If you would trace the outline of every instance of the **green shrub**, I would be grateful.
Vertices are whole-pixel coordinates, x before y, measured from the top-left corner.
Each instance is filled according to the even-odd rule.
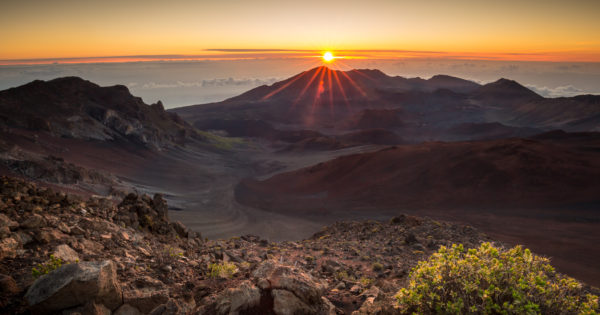
[[[396,296],[402,313],[485,314],[598,314],[598,297],[590,294],[585,294],[580,283],[573,279],[556,273],[548,259],[534,255],[527,249],[517,246],[508,250],[497,248],[488,243],[484,243],[477,249],[464,250],[463,245],[454,245],[450,248],[442,247],[426,261],[421,261],[411,272],[408,287],[400,290]]]
[[[225,262],[221,264],[213,263],[209,264],[209,277],[212,278],[232,278],[234,274],[238,273],[238,269],[235,264],[227,262]]]
[[[312,264],[314,261],[315,263],[315,257],[308,255],[304,257],[306,258],[305,259],[307,263]]]
[[[373,283],[373,279],[372,279],[365,277],[361,277],[359,281],[364,287],[368,287],[369,286]]]
[[[335,273],[335,279],[339,281],[343,280],[350,281],[354,281],[356,280],[354,276],[349,275],[347,271],[345,270],[340,270]]]
[[[43,275],[47,274],[52,271],[57,269],[62,266],[63,262],[62,259],[58,258],[53,255],[50,255],[50,259],[46,262],[42,264],[37,264],[37,267],[32,268],[32,276],[36,279]]]
[[[383,270],[384,268],[384,266],[380,263],[376,262],[372,264],[372,270],[376,272],[379,272]]]

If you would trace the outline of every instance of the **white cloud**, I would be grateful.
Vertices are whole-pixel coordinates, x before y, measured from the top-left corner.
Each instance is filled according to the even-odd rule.
[[[537,93],[545,97],[569,97],[584,94],[589,94],[582,90],[571,85],[560,86],[553,88],[545,87],[547,86],[540,87],[533,85],[527,85],[527,87],[531,89]]]
[[[140,84],[132,82],[127,85],[131,87],[140,86],[141,89],[157,89],[180,88],[197,88],[216,87],[239,86],[246,86],[253,87],[267,84],[268,85],[278,81],[280,78],[266,78],[268,79],[250,78],[237,79],[231,78],[218,78],[199,81],[178,81],[171,83],[161,83],[151,82]]]

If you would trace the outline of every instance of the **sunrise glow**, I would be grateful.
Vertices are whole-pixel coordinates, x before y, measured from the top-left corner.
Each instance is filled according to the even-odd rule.
[[[322,57],[325,62],[329,62],[333,61],[334,57],[332,53],[328,51],[324,53]]]
[[[497,2],[441,1],[409,2],[380,0],[350,4],[340,0],[327,1],[275,2],[264,0],[245,2],[179,0],[173,4],[155,0],[132,0],[124,3],[111,1],[107,4],[102,2],[38,1],[33,6],[21,1],[6,2],[0,11],[1,64],[42,63],[46,60],[83,58],[113,58],[107,62],[116,62],[120,58],[135,59],[140,56],[155,56],[159,60],[163,56],[188,56],[192,59],[245,58],[281,58],[314,56],[313,51],[322,54],[323,47],[334,47],[345,59],[366,54],[368,58],[414,58],[555,61],[600,61],[600,24],[596,14],[600,9],[600,1],[558,2],[547,6],[545,1],[510,1]],[[342,56],[333,56],[335,62]]]

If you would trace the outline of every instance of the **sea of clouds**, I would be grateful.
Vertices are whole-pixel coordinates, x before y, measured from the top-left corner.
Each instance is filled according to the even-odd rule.
[[[46,80],[66,76],[78,76],[104,86],[119,84],[126,85],[134,95],[142,97],[147,104],[161,100],[167,108],[220,101],[239,94],[261,85],[269,85],[320,64],[319,60],[293,59],[274,59],[191,61],[113,63],[24,65],[0,66],[0,90],[24,84],[37,79]],[[500,78],[513,79],[546,97],[572,96],[582,94],[600,94],[600,63],[565,63],[465,60],[421,59],[356,60],[349,59],[330,66],[342,70],[357,68],[379,69],[390,75],[428,78],[437,74],[447,74],[483,83],[492,82]]]

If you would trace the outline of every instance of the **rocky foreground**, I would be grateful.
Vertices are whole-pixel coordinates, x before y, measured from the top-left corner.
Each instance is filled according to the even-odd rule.
[[[310,238],[302,241],[276,243],[251,235],[222,240],[205,240],[197,233],[190,231],[180,222],[169,222],[166,201],[158,194],[152,197],[129,194],[119,204],[107,199],[93,198],[88,200],[39,187],[32,183],[2,176],[0,184],[0,312],[6,314],[339,314],[386,314],[398,312],[393,295],[406,284],[410,269],[442,245],[460,243],[469,248],[477,246],[488,238],[470,227],[401,215],[387,222],[341,222],[324,228]]]

